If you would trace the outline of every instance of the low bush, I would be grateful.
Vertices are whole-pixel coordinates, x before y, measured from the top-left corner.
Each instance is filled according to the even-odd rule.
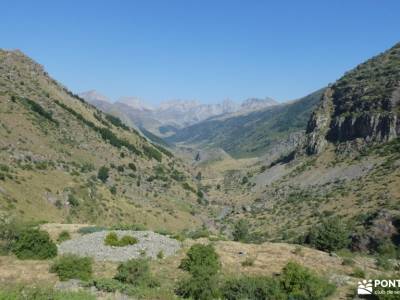
[[[147,230],[146,226],[142,224],[116,224],[111,227],[112,230],[126,230],[139,231],[143,231]]]
[[[189,183],[185,182],[183,182],[182,185],[182,187],[186,190],[196,194],[197,192]]]
[[[355,263],[353,259],[348,257],[344,257],[346,258],[343,258],[342,265],[349,266],[355,265],[353,264]]]
[[[285,292],[281,289],[280,282],[276,279],[271,278],[263,276],[253,277],[248,277],[247,276],[240,278],[234,278],[226,280],[223,284],[221,288],[223,299],[231,300],[242,299],[262,300],[267,299],[281,300],[287,299]],[[299,298],[292,298],[295,299],[301,299]]]
[[[215,276],[205,277],[207,276],[194,277],[192,276],[191,278],[184,280],[180,282],[175,290],[175,293],[183,298],[188,298],[196,300],[220,299],[220,290],[218,285],[218,281]]]
[[[58,275],[61,281],[72,279],[89,280],[92,275],[92,262],[91,258],[85,257],[81,257],[74,255],[66,255],[60,257],[55,260],[50,269],[50,272],[55,273]]]
[[[70,233],[69,232],[64,230],[65,231],[62,231],[59,235],[57,239],[57,243],[58,242],[60,243],[65,241],[71,239]]]
[[[351,275],[358,278],[365,278],[366,274],[365,274],[364,270],[360,269],[362,268],[356,267],[355,269],[354,267]]]
[[[395,245],[389,240],[384,240],[380,242],[378,247],[377,248],[377,253],[381,256],[383,256],[389,258],[397,258],[398,256],[398,251]]]
[[[4,254],[5,255],[9,254],[9,253],[12,249],[12,245],[16,240],[19,234],[25,227],[25,225],[19,222],[12,218],[8,218],[4,216],[0,216],[0,255]]]
[[[189,238],[193,239],[206,238],[210,236],[210,232],[205,228],[200,228],[189,232],[185,235]]]
[[[38,114],[44,118],[52,122],[58,126],[59,124],[59,122],[53,118],[52,113],[51,111],[47,111],[39,104],[38,103],[27,98],[23,98],[22,101],[22,102],[25,106]]]
[[[125,235],[120,240],[115,232],[111,232],[107,234],[104,241],[105,245],[112,246],[120,247],[137,244],[138,242],[137,238],[131,236]]]
[[[217,274],[220,268],[220,264],[218,255],[212,245],[194,244],[189,250],[186,257],[181,261],[180,268],[187,271],[191,274],[190,278],[179,283],[176,289],[176,294],[184,298],[191,298],[197,300],[218,299],[220,294],[218,286],[218,279]]]
[[[107,234],[104,241],[104,244],[110,246],[117,246],[119,241],[117,234],[115,232],[111,232]]]
[[[131,284],[135,286],[141,286],[154,287],[158,286],[158,282],[153,278],[150,272],[150,268],[148,260],[144,259],[132,259],[122,263],[118,266],[117,273],[114,278],[115,279],[123,283]]]
[[[249,234],[249,224],[247,220],[243,219],[241,219],[235,224],[233,232],[233,239],[236,241],[244,241],[248,238]]]
[[[163,259],[164,257],[164,253],[161,249],[157,254],[157,258],[159,259]]]
[[[302,299],[317,300],[324,299],[330,295],[335,291],[335,286],[331,284],[325,279],[318,276],[312,272],[308,269],[298,264],[293,262],[289,262],[285,267],[280,278],[281,284],[283,289],[288,296],[289,299]]]
[[[106,227],[96,226],[85,226],[87,227],[82,227],[78,229],[78,233],[83,234],[89,234],[93,233],[107,230],[107,228]]]
[[[219,256],[216,252],[214,246],[210,245],[195,244],[188,250],[186,258],[181,261],[180,268],[184,270],[189,272],[193,276],[211,276],[217,274],[220,268]]]
[[[73,194],[69,194],[68,197],[68,202],[72,207],[76,207],[79,206],[79,201]]]
[[[97,288],[99,290],[111,293],[113,293],[118,292],[116,291],[122,292],[127,294],[133,289],[131,285],[127,284],[125,284],[115,279],[103,278],[99,278],[101,279],[96,279],[87,283],[87,286],[93,286]]]
[[[137,238],[130,236],[126,235],[122,237],[119,242],[119,246],[124,246],[133,245],[137,243],[138,243],[138,242]]]
[[[106,182],[109,177],[109,169],[107,167],[103,166],[98,170],[97,178],[103,182],[104,183]]]
[[[329,218],[311,229],[307,238],[308,243],[314,247],[320,250],[327,251],[334,251],[345,248],[349,245],[350,239],[350,233],[346,225],[338,218]]]
[[[389,260],[389,258],[385,256],[377,256],[376,261],[376,266],[383,270],[389,270],[393,267]]]
[[[160,162],[162,161],[162,155],[156,148],[145,145],[143,147],[143,152],[147,157],[151,159],[152,158]]]
[[[12,252],[20,259],[46,259],[54,257],[57,255],[57,247],[51,240],[47,232],[34,229],[26,229],[19,233],[15,241],[12,246]]]

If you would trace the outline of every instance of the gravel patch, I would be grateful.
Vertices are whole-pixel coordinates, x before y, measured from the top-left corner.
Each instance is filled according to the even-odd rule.
[[[87,234],[77,238],[63,242],[58,246],[59,254],[75,254],[81,256],[87,256],[92,257],[96,260],[101,261],[114,261],[118,262],[141,257],[156,258],[158,253],[162,251],[165,257],[173,255],[180,249],[181,245],[179,241],[150,231],[140,231],[116,230],[114,231],[118,236],[120,238],[125,235],[135,236],[139,242],[136,244],[123,247],[106,246],[104,243],[105,236],[111,231],[104,231]]]

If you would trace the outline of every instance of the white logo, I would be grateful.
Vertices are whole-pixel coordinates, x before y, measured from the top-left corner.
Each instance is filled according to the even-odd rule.
[[[373,290],[373,287],[372,280],[365,280],[358,282],[358,287],[357,291],[358,295],[368,295],[372,294]]]

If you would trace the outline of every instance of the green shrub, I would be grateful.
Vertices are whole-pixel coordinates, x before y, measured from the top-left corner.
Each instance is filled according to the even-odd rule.
[[[192,276],[191,278],[184,280],[178,284],[177,288],[175,289],[175,293],[180,296],[184,298],[188,298],[196,300],[220,299],[220,291],[218,285],[218,280],[213,276],[208,277],[206,276],[195,276],[197,277]]]
[[[223,299],[232,300],[241,299],[256,300],[275,299],[273,300],[287,299],[285,292],[281,288],[280,283],[278,280],[268,277],[263,276],[253,277],[249,277],[245,276],[240,278],[234,278],[226,280],[223,284],[221,289],[222,293]]]
[[[85,226],[87,227],[82,227],[78,229],[78,233],[83,234],[89,234],[93,233],[107,230],[107,228],[106,227],[96,226]]]
[[[71,239],[70,233],[69,232],[64,230],[64,231],[61,232],[58,237],[57,240],[59,243],[63,242],[67,240]]]
[[[118,224],[111,226],[111,229],[116,230],[126,230],[139,231],[143,231],[147,230],[146,226],[142,224]]]
[[[96,169],[95,168],[94,164],[89,162],[85,162],[85,164],[84,162],[80,168],[80,171],[83,173],[87,173],[92,171]]]
[[[189,250],[186,257],[181,261],[180,268],[187,271],[191,274],[191,278],[180,282],[175,292],[182,297],[202,300],[219,298],[218,280],[217,275],[220,268],[220,264],[218,255],[212,245],[194,244]]]
[[[392,265],[389,260],[388,257],[384,256],[378,256],[376,259],[376,264],[380,269],[384,270],[388,270],[392,269]]]
[[[79,201],[73,194],[69,194],[68,197],[68,202],[72,207],[76,207],[79,206]]]
[[[60,257],[55,260],[50,269],[50,272],[55,273],[59,276],[60,280],[63,281],[71,279],[75,279],[86,280],[90,279],[92,275],[92,259],[87,257],[81,257],[74,255],[66,255]]]
[[[105,118],[111,123],[115,126],[118,127],[123,128],[121,129],[128,130],[129,132],[129,127],[122,122],[120,118],[114,116],[109,114],[105,114]]]
[[[119,240],[117,234],[115,232],[111,232],[107,234],[104,241],[104,244],[110,246],[117,246],[119,242]]]
[[[342,265],[349,266],[350,266],[354,265],[354,261],[353,259],[349,257],[345,257],[344,259],[343,257]]]
[[[0,171],[6,172],[6,173],[10,171],[10,167],[4,164],[0,164]]]
[[[105,245],[112,246],[122,247],[124,246],[133,245],[137,243],[139,243],[138,242],[137,238],[131,236],[125,235],[120,240],[115,232],[111,232],[109,233],[108,233],[104,241]]]
[[[19,233],[16,240],[12,246],[12,252],[20,259],[45,259],[55,257],[57,254],[57,247],[51,240],[47,232],[34,229],[27,229]]]
[[[316,226],[311,229],[307,239],[310,244],[314,247],[320,250],[329,251],[335,251],[340,249],[345,248],[349,245],[350,240],[349,239],[350,233],[348,230],[346,225],[338,218],[329,218],[329,219],[322,221],[322,223]]]
[[[8,218],[0,216],[0,255],[4,254],[5,255],[9,254],[9,253],[12,249],[12,245],[16,240],[20,232],[26,227],[25,224],[18,222],[14,219],[12,218]]]
[[[52,122],[58,126],[59,124],[59,122],[53,118],[52,113],[51,111],[47,111],[39,104],[27,98],[23,98],[22,101],[22,102],[25,106],[38,114],[44,118]]]
[[[362,268],[356,267],[355,269],[354,267],[351,275],[358,278],[365,278],[366,274],[365,274],[364,270],[360,269]]]
[[[249,224],[247,220],[243,219],[241,219],[235,224],[233,232],[233,237],[235,241],[244,241],[248,238],[249,234]]]
[[[133,290],[131,285],[127,284],[125,284],[115,279],[105,278],[99,278],[101,279],[96,279],[87,283],[87,286],[93,286],[97,288],[99,290],[111,293],[118,292],[116,291],[122,292],[128,294],[127,292],[129,292]]]
[[[211,276],[217,274],[220,268],[219,256],[212,245],[195,244],[188,250],[186,258],[181,261],[180,268],[187,271],[194,276],[202,276],[200,275]]]
[[[289,262],[285,267],[280,278],[283,290],[287,293],[289,299],[298,299],[317,300],[324,299],[335,291],[335,286],[331,284],[326,280],[319,277],[308,269],[299,265],[299,264],[293,262]]]
[[[97,178],[101,180],[104,184],[106,182],[109,177],[109,169],[107,167],[103,166],[98,170],[98,173]]]
[[[129,163],[128,166],[132,171],[136,171],[137,169],[135,164],[133,163]]]
[[[161,249],[157,254],[157,258],[159,259],[163,259],[164,257],[164,253]]]
[[[119,246],[122,246],[133,245],[137,243],[138,243],[138,242],[137,238],[130,236],[126,235],[122,237],[119,242]]]
[[[206,238],[210,236],[210,235],[209,231],[205,228],[199,228],[199,229],[192,231],[187,234],[187,237],[193,239]]]
[[[149,263],[147,259],[132,259],[122,263],[118,266],[117,273],[114,278],[115,279],[123,283],[131,284],[135,286],[143,286],[154,287],[159,285],[151,275]]]
[[[395,245],[389,240],[382,240],[377,248],[377,252],[380,256],[384,256],[388,258],[397,258],[397,250]]]
[[[112,185],[114,186],[110,187],[110,192],[112,195],[116,195],[117,193],[117,189],[116,185]]]
[[[144,145],[143,148],[143,152],[149,159],[153,158],[159,162],[163,161],[162,160],[162,154],[155,148],[150,146]]]
[[[193,193],[197,193],[196,191],[189,183],[185,182],[181,184],[183,185],[182,186],[184,189]]]

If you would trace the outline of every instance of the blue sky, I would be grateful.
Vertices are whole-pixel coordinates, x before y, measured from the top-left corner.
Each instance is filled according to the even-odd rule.
[[[106,1],[3,1],[0,25],[1,49],[20,49],[43,65],[51,75],[75,92],[95,89],[113,98],[126,95],[137,96],[153,104],[170,99],[194,99],[208,103],[217,102],[227,98],[239,100],[249,97],[260,97],[269,96],[281,101],[298,98],[331,82],[362,61],[385,50],[400,40],[400,1],[381,0],[291,1],[214,0]]]

